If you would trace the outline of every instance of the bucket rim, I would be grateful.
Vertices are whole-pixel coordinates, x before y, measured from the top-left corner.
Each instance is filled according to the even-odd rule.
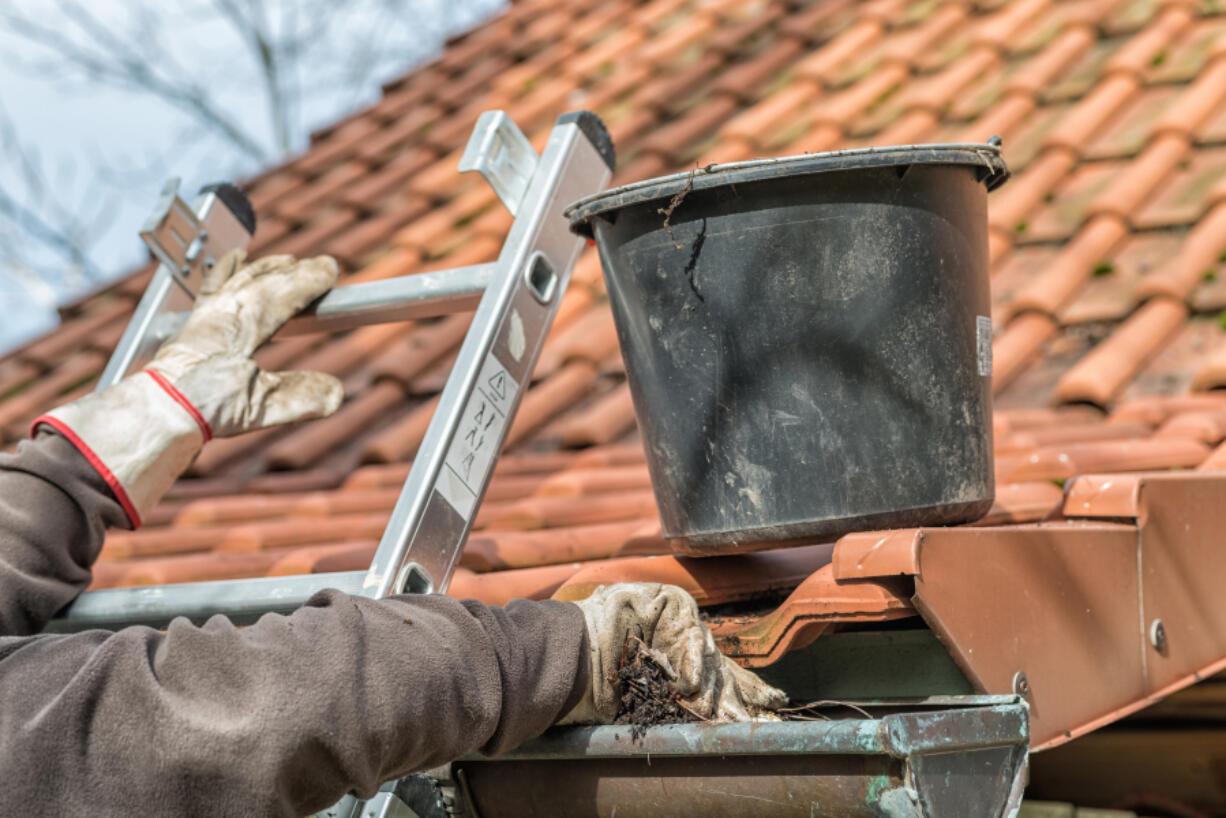
[[[870,168],[921,164],[967,166],[981,169],[985,172],[981,178],[990,192],[1009,179],[1010,171],[1001,154],[1001,145],[997,137],[985,143],[939,143],[857,148],[708,165],[691,170],[634,182],[587,196],[571,204],[563,212],[573,230],[580,231],[596,216],[609,211],[674,196],[688,187],[690,192],[730,185],[787,177]]]

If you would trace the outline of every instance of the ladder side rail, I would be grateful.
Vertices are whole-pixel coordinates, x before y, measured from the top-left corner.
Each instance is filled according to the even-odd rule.
[[[554,127],[498,260],[499,271],[481,302],[369,570],[363,589],[374,598],[404,592],[444,592],[469,532],[495,464],[583,242],[571,232],[562,211],[572,202],[603,189],[611,175],[610,166],[570,114]]]
[[[184,298],[174,279],[174,274],[166,264],[160,264],[155,272],[123,334],[101,375],[94,390],[99,391],[115,385],[126,376],[136,361],[150,356],[160,341],[154,341],[152,331],[169,300],[173,297]]]

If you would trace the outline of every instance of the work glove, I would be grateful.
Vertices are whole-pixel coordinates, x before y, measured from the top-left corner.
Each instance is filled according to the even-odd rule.
[[[339,407],[344,393],[337,378],[320,372],[263,372],[251,358],[252,353],[291,317],[334,285],[339,271],[334,260],[324,256],[298,261],[290,256],[271,256],[247,265],[244,250],[231,251],[206,272],[188,320],[180,332],[162,346],[144,371],[37,418],[31,432],[44,423],[67,437],[103,476],[124,508],[134,529],[212,436],[228,436],[284,423],[329,415]]]
[[[701,620],[696,601],[680,587],[655,583],[623,583],[599,587],[591,596],[576,603],[584,612],[589,640],[591,682],[581,702],[558,723],[613,723],[618,714],[620,693],[615,682],[624,650],[629,640],[639,638],[659,664],[664,664],[682,704],[697,717],[725,721],[773,718],[769,713],[787,704],[787,696],[719,652],[711,632]]]

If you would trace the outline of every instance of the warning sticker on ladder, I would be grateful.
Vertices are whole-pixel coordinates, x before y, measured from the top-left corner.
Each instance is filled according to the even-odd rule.
[[[491,353],[486,358],[473,391],[464,409],[459,430],[449,449],[435,488],[462,517],[470,518],[476,504],[478,491],[498,452],[518,385]]]

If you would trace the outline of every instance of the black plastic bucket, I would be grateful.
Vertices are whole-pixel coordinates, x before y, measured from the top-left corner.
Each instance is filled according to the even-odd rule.
[[[982,516],[993,501],[990,377],[991,371],[986,196],[1009,177],[997,144],[873,148],[722,165],[628,185],[577,202],[566,211],[573,230],[596,239],[665,534],[685,553],[712,554],[830,538],[859,529],[959,523]]]

